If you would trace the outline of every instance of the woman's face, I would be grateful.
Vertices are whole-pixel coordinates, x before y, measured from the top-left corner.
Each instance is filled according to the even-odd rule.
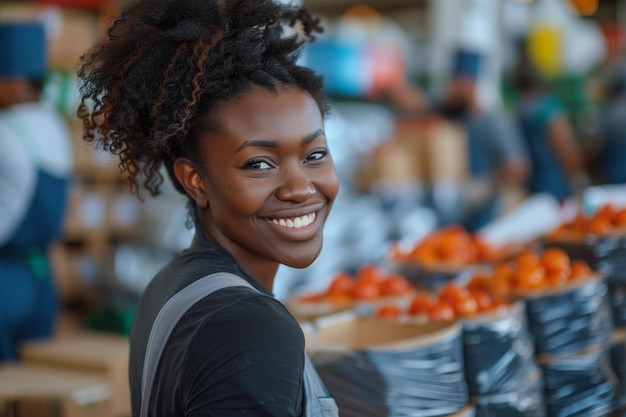
[[[322,246],[322,229],[338,191],[338,180],[325,136],[323,120],[318,105],[308,93],[295,86],[278,86],[277,94],[259,86],[239,98],[227,101],[220,106],[218,114],[219,130],[201,139],[204,170],[199,170],[202,198],[206,197],[206,204],[198,203],[198,220],[205,233],[233,255],[242,269],[259,279],[256,274],[269,263],[275,270],[279,263],[298,268],[310,265],[317,258]]]

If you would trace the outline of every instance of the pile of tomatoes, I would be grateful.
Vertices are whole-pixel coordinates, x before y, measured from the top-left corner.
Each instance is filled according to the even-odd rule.
[[[510,302],[507,298],[492,296],[487,290],[471,285],[461,285],[454,282],[447,282],[437,292],[432,294],[423,292],[415,295],[412,299],[407,308],[403,308],[396,304],[386,304],[379,307],[376,312],[377,317],[389,319],[397,319],[403,317],[410,319],[414,318],[429,321],[451,321],[464,318],[470,318],[481,313],[505,309],[510,306]]]
[[[626,230],[626,208],[617,208],[610,204],[606,204],[599,207],[592,215],[586,215],[580,210],[573,219],[562,224],[547,234],[547,239],[551,240],[566,241],[580,241],[589,236],[599,237],[622,233]]]
[[[501,258],[507,248],[496,248],[490,245],[478,234],[470,233],[459,225],[450,225],[431,232],[411,248],[401,250],[397,245],[393,248],[389,257],[394,261],[415,263],[427,268],[450,267],[457,267],[492,262]]]
[[[496,263],[489,272],[476,273],[469,281],[469,285],[475,288],[480,288],[495,296],[503,296],[508,297],[559,286],[572,281],[593,277],[595,274],[586,262],[578,259],[572,261],[568,254],[562,249],[553,247],[546,249],[540,253],[532,249],[526,249],[508,261]]]
[[[414,293],[415,289],[407,279],[402,275],[398,273],[385,271],[383,268],[375,264],[369,264],[363,266],[353,275],[346,272],[340,272],[334,276],[326,290],[320,293],[305,295],[298,300],[301,302],[329,302],[336,305],[342,305],[351,304],[359,302],[374,302],[383,299],[388,299],[394,297],[404,297],[409,296]]]

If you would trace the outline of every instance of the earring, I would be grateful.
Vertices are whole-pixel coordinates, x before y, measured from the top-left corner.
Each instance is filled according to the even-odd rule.
[[[196,198],[196,204],[200,206],[205,204],[207,200],[205,196],[200,196]]]

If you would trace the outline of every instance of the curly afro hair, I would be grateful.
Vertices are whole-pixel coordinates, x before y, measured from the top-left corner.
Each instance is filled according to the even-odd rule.
[[[276,83],[292,84],[308,92],[316,101],[323,115],[329,113],[321,77],[296,62],[306,41],[315,39],[314,33],[323,31],[319,20],[297,6],[282,4],[272,0],[144,0],[132,6],[115,21],[109,30],[107,41],[97,45],[82,57],[82,65],[78,72],[82,100],[77,114],[84,124],[84,139],[120,157],[120,170],[126,173],[130,190],[140,197],[140,188],[145,187],[151,195],[159,194],[163,179],[159,169],[164,165],[177,190],[186,193],[173,174],[173,164],[176,159],[185,157],[202,166],[197,159],[200,134],[217,129],[217,120],[211,119],[211,110],[221,101],[230,99],[248,91],[253,84],[274,90]],[[290,34],[285,33],[287,28],[297,28]]]

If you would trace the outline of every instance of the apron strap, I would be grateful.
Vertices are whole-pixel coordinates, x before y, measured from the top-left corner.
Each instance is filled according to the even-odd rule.
[[[174,328],[182,316],[197,302],[214,292],[222,288],[238,286],[248,287],[258,291],[250,283],[232,273],[220,272],[205,276],[181,290],[168,300],[161,309],[154,322],[150,333],[145,356],[142,377],[140,417],[148,417],[148,406],[159,361],[166,344]],[[336,404],[324,386],[309,358],[305,355],[304,381],[305,391],[306,417],[336,417],[338,413]]]

